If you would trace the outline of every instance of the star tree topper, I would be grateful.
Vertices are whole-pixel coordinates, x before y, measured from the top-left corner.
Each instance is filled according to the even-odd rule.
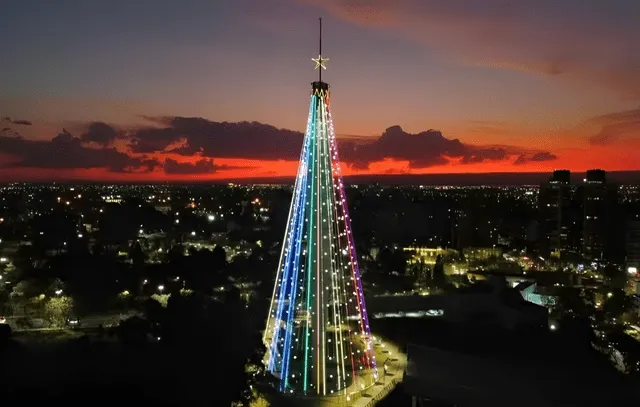
[[[328,58],[324,58],[320,55],[319,54],[318,58],[311,58],[313,62],[317,63],[316,64],[314,69],[318,69],[321,68],[326,70],[327,68],[325,64],[330,59]]]

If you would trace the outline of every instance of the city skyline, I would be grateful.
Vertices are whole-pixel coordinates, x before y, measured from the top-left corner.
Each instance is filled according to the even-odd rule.
[[[640,144],[640,69],[637,20],[640,6],[631,1],[618,0],[605,6],[596,1],[569,2],[560,6],[548,1],[480,4],[459,0],[442,5],[408,0],[389,2],[291,0],[283,2],[213,2],[192,0],[179,4],[171,2],[96,2],[89,7],[76,0],[59,5],[18,4],[8,11],[7,22],[0,30],[0,50],[7,60],[0,70],[6,81],[0,101],[0,168],[0,180],[113,180],[118,181],[207,180],[294,176],[303,139],[302,101],[315,74],[313,70],[314,30],[308,29],[320,14],[326,18],[325,53],[330,59],[326,79],[339,90],[331,104],[339,113],[335,119],[345,175],[478,173],[487,172],[549,172],[560,167],[580,172],[594,167],[617,171],[639,169],[630,152]]]

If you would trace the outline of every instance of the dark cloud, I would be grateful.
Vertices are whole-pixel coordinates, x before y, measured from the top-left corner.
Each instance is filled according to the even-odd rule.
[[[138,130],[132,137],[131,150],[137,153],[164,151],[177,143],[182,143],[180,147],[172,148],[172,152],[183,155],[188,156],[198,153],[210,157],[258,159],[272,159],[295,160],[299,158],[303,137],[302,133],[255,122],[241,122],[237,123],[215,122],[200,118],[168,117],[155,120],[166,126],[161,128],[147,128]]]
[[[133,135],[132,140],[129,146],[134,153],[146,153],[159,152],[163,151],[183,137],[173,128],[145,128],[139,130]]]
[[[599,131],[588,138],[589,142],[594,145],[609,145],[620,141],[628,136],[640,136],[640,109],[621,112],[600,116],[592,119],[587,123],[600,127]]]
[[[19,125],[25,125],[29,126],[33,124],[30,121],[26,120],[15,120],[11,123]]]
[[[340,145],[340,151],[341,159],[359,169],[366,169],[372,162],[390,159],[408,161],[410,168],[415,169],[447,164],[452,159],[458,159],[461,164],[477,163],[493,160],[504,160],[507,156],[507,152],[500,148],[483,148],[464,144],[457,139],[449,139],[443,136],[441,132],[434,130],[430,130],[416,134],[407,133],[399,126],[391,126],[380,137],[373,142],[366,144],[358,144],[346,142]]]
[[[81,140],[85,142],[90,142],[95,143],[102,146],[108,146],[112,144],[118,137],[118,133],[116,129],[104,123],[100,122],[94,122],[89,125],[88,131],[80,136]]]
[[[78,169],[105,168],[113,172],[125,172],[150,171],[159,164],[154,160],[132,157],[113,148],[105,148],[97,149],[86,147],[80,138],[75,137],[65,130],[50,141],[29,140],[19,136],[0,136],[0,152],[16,157],[18,161],[11,166],[18,167],[26,167],[52,169]]]
[[[549,152],[539,152],[530,157],[530,161],[540,162],[556,160],[558,157],[555,155]]]
[[[508,154],[506,150],[501,148],[487,148],[483,149],[479,148],[472,148],[467,155],[463,156],[460,162],[463,164],[467,164],[480,163],[486,161],[498,161],[506,159]]]
[[[417,134],[411,134],[404,132],[400,126],[393,126],[384,131],[380,137],[373,142],[359,145],[347,144],[340,147],[341,158],[346,162],[354,163],[361,168],[366,168],[369,163],[386,159],[408,160],[411,168],[423,168],[443,164],[443,156],[454,157],[462,157],[465,153],[466,148],[458,139],[452,140],[447,139],[438,131],[430,130]]]
[[[3,122],[18,125],[22,125],[31,126],[32,124],[32,122],[27,120],[13,120],[9,117],[3,117],[0,121],[1,122]]]
[[[214,164],[213,159],[200,159],[194,163],[182,162],[167,158],[164,164],[164,170],[166,174],[196,175],[197,174],[210,174],[216,172],[219,168]]]
[[[145,153],[168,152],[185,156],[199,155],[204,157],[227,158],[240,158],[262,160],[298,160],[303,139],[302,133],[255,122],[230,123],[226,122],[214,122],[201,118],[165,117],[163,118],[147,118],[164,127],[141,128],[131,135],[130,149],[135,153]],[[447,164],[451,159],[463,164],[469,164],[508,159],[509,152],[503,147],[481,147],[464,144],[459,139],[448,139],[436,130],[430,130],[415,134],[406,133],[400,126],[391,126],[381,136],[373,141],[365,141],[361,138],[339,138],[340,159],[356,169],[367,169],[370,163],[387,159],[409,161],[409,167],[415,169]]]
[[[532,154],[523,154],[525,153],[519,155],[514,162],[515,165],[520,165],[524,164],[528,162],[537,162],[552,161],[557,159],[557,156],[549,152],[540,152]]]
[[[223,170],[252,168],[214,164],[214,159],[277,160],[295,161],[299,159],[304,135],[300,132],[279,128],[256,122],[243,122],[237,123],[215,122],[200,118],[172,117],[148,118],[153,121],[154,127],[139,128],[133,131],[120,130],[102,122],[92,122],[87,127],[87,131],[76,137],[65,130],[49,141],[26,139],[9,131],[0,136],[0,152],[17,157],[14,166],[59,169],[72,169],[103,168],[115,172],[130,172],[151,171],[163,167],[165,174],[210,174]],[[502,161],[518,155],[515,163],[520,164],[529,161],[545,161],[557,158],[548,152],[526,152],[511,146],[477,146],[466,144],[455,138],[447,138],[438,130],[429,130],[414,134],[406,132],[399,126],[392,126],[385,130],[378,138],[344,137],[338,140],[341,161],[357,170],[367,170],[373,162],[392,160],[407,162],[406,171],[450,164],[474,164],[490,161]],[[127,138],[130,151],[122,151],[114,147],[114,141]],[[198,161],[182,161],[174,156],[195,157]],[[161,163],[148,155],[160,156]]]
[[[424,159],[411,160],[409,163],[409,169],[418,169],[441,165],[445,165],[449,163],[449,161],[447,158],[440,156],[436,157],[431,157]]]

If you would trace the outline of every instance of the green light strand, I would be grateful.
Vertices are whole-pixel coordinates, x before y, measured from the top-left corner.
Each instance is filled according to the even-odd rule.
[[[306,394],[308,387],[308,369],[309,333],[309,325],[311,317],[310,309],[312,270],[312,258],[313,242],[312,238],[313,224],[314,200],[313,195],[315,179],[315,161],[316,159],[315,146],[317,142],[317,131],[316,127],[317,123],[317,106],[318,96],[314,96],[314,118],[312,124],[311,136],[312,138],[310,145],[312,149],[312,156],[310,162],[312,169],[311,186],[310,188],[312,192],[310,195],[311,201],[311,209],[309,213],[309,218],[310,226],[308,230],[307,249],[307,285],[306,308],[307,313],[305,335],[305,348],[304,369],[303,390]]]

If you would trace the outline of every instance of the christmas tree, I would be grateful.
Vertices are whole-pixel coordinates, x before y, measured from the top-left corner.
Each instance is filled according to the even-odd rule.
[[[308,121],[292,198],[264,339],[267,350],[267,369],[279,379],[279,391],[312,396],[347,395],[373,383],[378,377],[368,319],[338,154],[337,143],[331,116],[329,85],[322,81],[322,70],[326,69],[327,58],[322,57],[320,39],[320,54],[314,61],[319,72],[319,80],[312,83]]]

